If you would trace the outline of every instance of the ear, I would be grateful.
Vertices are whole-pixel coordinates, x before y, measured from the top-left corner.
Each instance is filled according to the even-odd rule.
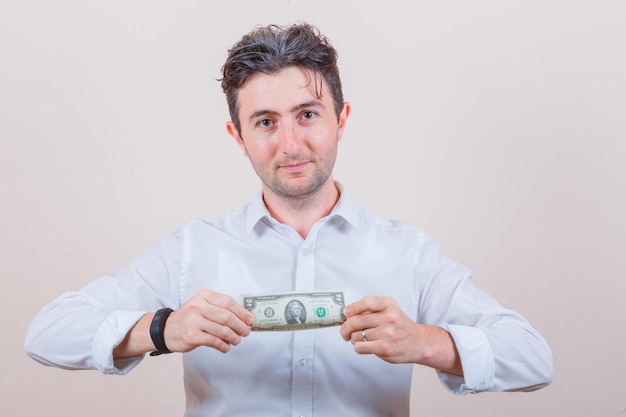
[[[226,128],[227,132],[236,142],[239,146],[243,152],[244,156],[248,157],[247,151],[245,145],[241,136],[235,126],[234,122],[230,121],[229,120],[226,124]]]
[[[339,142],[342,138],[343,133],[351,110],[351,106],[349,102],[344,102],[344,105],[342,110],[339,116],[338,127],[338,140]]]

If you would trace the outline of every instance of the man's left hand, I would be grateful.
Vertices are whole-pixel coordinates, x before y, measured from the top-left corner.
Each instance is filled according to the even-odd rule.
[[[355,352],[359,354],[373,354],[390,363],[415,363],[433,367],[442,371],[462,375],[461,363],[452,338],[447,331],[439,327],[420,324],[413,321],[402,311],[395,300],[389,297],[367,296],[362,299],[346,306],[344,312],[347,319],[340,328],[340,332],[344,340],[353,342]]]

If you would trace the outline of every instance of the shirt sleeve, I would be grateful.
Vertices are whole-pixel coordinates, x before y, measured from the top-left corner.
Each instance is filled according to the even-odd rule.
[[[178,308],[179,304],[179,282],[184,239],[179,231],[136,257],[130,265],[122,269],[114,276],[104,276],[90,283],[78,291],[66,292],[43,308],[32,322],[27,332],[24,346],[27,354],[42,364],[67,369],[95,369],[106,374],[125,374],[137,365],[144,356],[113,360],[113,349],[118,346],[135,323],[146,313],[164,307]]]
[[[549,384],[553,376],[553,363],[551,351],[543,337],[528,322],[522,315],[504,307],[490,295],[473,284],[470,271],[450,258],[435,241],[425,237],[424,243],[420,248],[416,271],[420,291],[418,311],[418,322],[439,326],[447,330],[454,340],[463,368],[464,377],[438,372],[440,382],[451,392],[461,395],[486,391],[526,391],[538,389]]]
[[[469,326],[448,324],[444,327],[451,335],[457,348],[464,373],[463,377],[438,371],[438,375],[442,385],[451,392],[461,395],[475,392],[486,391],[492,388],[494,372],[494,357],[488,340],[483,331],[478,328]]]

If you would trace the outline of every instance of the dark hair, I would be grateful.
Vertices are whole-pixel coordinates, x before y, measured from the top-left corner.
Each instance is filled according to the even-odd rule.
[[[343,108],[343,96],[337,63],[337,53],[328,40],[316,27],[306,23],[300,23],[284,27],[273,25],[265,26],[256,28],[246,35],[228,51],[228,56],[222,68],[221,86],[226,96],[231,118],[237,130],[240,131],[240,121],[238,115],[238,91],[250,77],[257,73],[273,74],[287,67],[294,66],[309,69],[313,73],[317,97],[321,97],[321,83],[326,82],[333,99],[335,111],[338,117]]]

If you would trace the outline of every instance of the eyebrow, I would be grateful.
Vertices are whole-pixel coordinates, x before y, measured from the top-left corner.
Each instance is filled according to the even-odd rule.
[[[320,107],[323,109],[325,108],[324,104],[320,101],[316,100],[311,100],[306,102],[299,104],[295,106],[290,109],[290,113],[295,113],[305,108]],[[269,115],[274,116],[279,114],[279,112],[272,110],[267,109],[258,110],[253,112],[249,119],[251,121],[256,118],[265,115]]]

